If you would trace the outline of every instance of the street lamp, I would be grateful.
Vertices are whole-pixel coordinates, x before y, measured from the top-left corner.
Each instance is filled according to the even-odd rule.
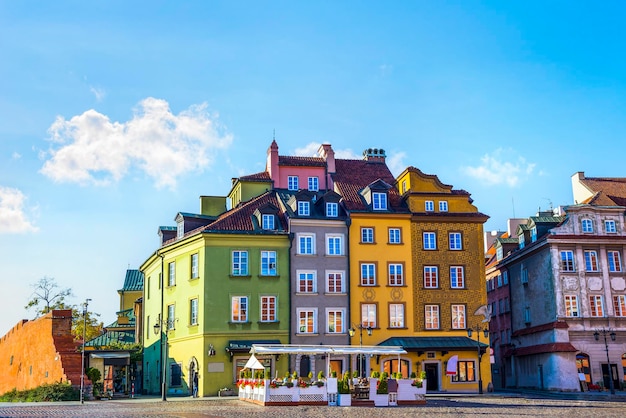
[[[363,358],[363,354],[360,352],[358,356],[359,361],[360,377],[365,377],[364,375]],[[362,341],[364,325],[360,324],[358,325],[360,341],[359,339],[360,347],[362,349]],[[348,329],[350,337],[354,336],[356,332],[354,323],[352,326],[349,330]],[[369,325],[365,328],[369,337],[372,335],[373,329]]]
[[[161,381],[162,401],[166,401],[166,375],[167,357],[168,337],[167,333],[168,331],[169,321],[159,319],[154,326],[154,331],[155,335],[160,335],[161,342],[162,346],[161,351],[162,370],[161,377]],[[163,326],[164,332],[161,333],[161,326]]]
[[[615,390],[613,380],[613,374],[609,358],[609,351],[607,338],[607,334],[609,335],[612,341],[616,341],[616,333],[609,329],[602,328],[595,331],[594,334],[595,341],[599,341],[600,334],[602,334],[604,339],[606,355],[607,357],[607,365],[608,369],[609,383],[610,392],[613,396],[615,394]]]
[[[467,333],[469,338],[472,338],[473,331],[476,331],[477,339],[478,372],[478,393],[483,395],[483,388],[481,372],[481,359],[483,354],[481,350],[480,341],[480,335],[482,330],[485,338],[488,338],[489,334],[489,330],[485,328],[483,329],[479,324],[472,328],[468,328]]]
[[[81,381],[80,400],[81,404],[84,404],[84,385],[85,363],[85,351],[86,329],[86,316],[88,308],[88,304],[91,299],[87,298],[83,304],[83,312],[82,310],[84,324],[83,331],[83,337],[81,359]]]

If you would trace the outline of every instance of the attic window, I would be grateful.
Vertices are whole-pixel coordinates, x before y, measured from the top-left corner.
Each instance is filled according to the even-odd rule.
[[[177,223],[177,239],[179,239],[183,237],[185,232],[184,229],[184,221],[181,220],[181,221]]]
[[[525,244],[525,239],[523,231],[518,237],[518,241],[519,247],[520,249],[524,248]]]
[[[274,230],[275,228],[275,215],[271,214],[263,214],[262,217],[262,228],[265,230]]]
[[[582,232],[585,233],[592,233],[593,231],[593,225],[592,220],[588,219],[584,219],[581,221],[582,227]]]
[[[329,217],[337,217],[338,215],[338,203],[331,202],[327,202],[329,203],[326,203],[326,216]]]
[[[387,194],[385,193],[377,192],[373,192],[372,194],[373,210],[387,210]]]
[[[310,214],[310,203],[307,201],[298,201],[298,215],[303,216],[309,216]]]

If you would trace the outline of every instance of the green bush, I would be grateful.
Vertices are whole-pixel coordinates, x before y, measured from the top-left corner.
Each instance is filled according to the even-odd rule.
[[[0,402],[46,402],[79,400],[80,395],[80,391],[67,383],[56,383],[52,384],[47,384],[31,389],[20,391],[14,389],[0,396]]]

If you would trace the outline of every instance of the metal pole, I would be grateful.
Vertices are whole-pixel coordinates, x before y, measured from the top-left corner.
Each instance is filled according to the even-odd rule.
[[[83,305],[83,322],[84,320],[83,335],[82,349],[81,358],[81,379],[80,400],[81,404],[84,404],[84,385],[85,363],[85,357],[86,323],[86,315],[88,307],[88,302],[92,299],[87,299]]]
[[[606,336],[607,331],[603,329],[603,334],[607,359],[608,374],[609,378],[609,384],[610,392],[613,396],[615,394],[615,390],[613,381],[612,370],[609,357],[609,351],[608,344]]]
[[[479,394],[483,394],[483,389],[481,371],[481,360],[480,337],[480,333],[481,331],[479,327],[476,327],[477,335],[477,340],[478,362],[478,392]]]
[[[163,345],[162,346],[163,357],[162,364],[162,401],[167,401],[166,394],[166,379],[167,353],[168,343],[167,326],[167,321],[163,322],[164,331],[161,337]]]

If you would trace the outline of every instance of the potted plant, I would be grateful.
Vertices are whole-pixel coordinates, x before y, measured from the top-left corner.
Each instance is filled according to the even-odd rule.
[[[338,390],[338,404],[341,406],[351,406],[351,397],[349,381],[349,374],[346,372],[343,379],[337,382]]]

